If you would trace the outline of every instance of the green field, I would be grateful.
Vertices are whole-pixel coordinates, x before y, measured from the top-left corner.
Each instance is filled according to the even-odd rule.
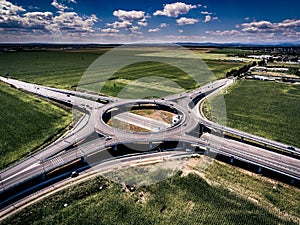
[[[228,93],[224,95],[226,104],[227,118],[227,125],[234,128],[257,135],[288,144],[300,147],[300,120],[298,116],[300,109],[299,99],[300,97],[300,86],[280,83],[248,80],[241,80],[228,90]]]
[[[288,185],[281,182],[277,181],[255,174],[250,174],[242,169],[236,168],[230,165],[221,162],[215,161],[208,169],[205,174],[206,179],[214,183],[221,186],[231,190],[239,195],[244,197],[269,210],[274,212],[278,212],[282,215],[286,214],[286,218],[292,218],[290,217],[298,218],[300,223],[300,209],[299,205],[300,199],[300,192],[299,188]]]
[[[24,209],[1,223],[2,225],[11,224],[17,225],[34,224],[70,224],[74,225],[79,224],[178,224],[216,224],[220,225],[247,224],[296,224],[296,223],[278,218],[275,214],[269,212],[265,209],[228,191],[222,187],[215,187],[209,185],[197,175],[190,173],[187,177],[181,177],[176,175],[162,182],[148,186],[139,187],[135,192],[125,192],[119,184],[109,182],[101,178],[94,179],[87,181],[82,184],[71,187],[59,192],[48,198],[34,204]],[[102,186],[106,186],[102,191],[98,188]]]
[[[226,73],[227,72],[234,69],[238,69],[246,65],[245,63],[237,62],[224,61],[207,59],[208,60],[204,60],[213,73],[214,75],[217,79],[224,78]]]
[[[0,122],[0,169],[2,169],[11,163],[27,155],[52,138],[64,131],[64,128],[66,128],[72,120],[72,115],[60,108],[46,101],[14,89],[4,84],[0,83],[0,115],[1,113]]]
[[[16,52],[4,52],[0,53],[0,74],[9,73],[11,77],[21,80],[53,87],[70,89],[76,87],[82,76],[92,62],[107,51],[105,50],[98,50],[92,51],[84,50],[78,51],[38,51]],[[189,90],[199,86],[181,70],[170,65],[161,63],[154,60],[159,59],[154,56],[145,56],[146,62],[138,63],[125,67],[115,73],[100,91],[104,94],[116,96],[125,86],[129,88],[128,92],[134,91],[136,97],[147,89],[149,93],[148,96],[152,96],[154,91],[157,95],[164,95],[176,93],[183,90],[179,89],[181,88]],[[203,54],[200,54],[200,56],[212,71],[217,79],[225,76],[226,72],[234,68],[243,67],[244,63],[230,61],[225,54]],[[161,83],[157,80],[141,80],[141,78],[151,76],[162,77],[175,82],[178,86],[167,83]],[[99,79],[101,82],[101,73],[98,72],[97,84],[89,84],[88,86],[81,86],[81,88],[86,88],[99,93]],[[153,61],[149,62],[150,57]],[[138,82],[131,82],[136,80]]]
[[[93,52],[86,51],[78,52],[56,51],[29,51],[27,52],[4,52],[0,53],[0,74],[9,73],[14,78],[24,81],[60,88],[70,88],[77,85],[86,68],[100,55],[105,51]]]
[[[210,51],[209,52],[209,53],[218,54],[233,54],[231,55],[236,54],[252,54],[255,52],[251,50],[242,49],[234,48],[216,48],[218,49],[214,49]],[[254,51],[257,52],[259,51]]]

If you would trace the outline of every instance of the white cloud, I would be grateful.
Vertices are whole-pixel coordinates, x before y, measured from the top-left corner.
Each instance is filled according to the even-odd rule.
[[[122,20],[120,21],[116,21],[112,23],[107,23],[106,25],[115,29],[119,28],[123,28],[132,32],[132,34],[141,34],[141,32],[137,31],[141,28],[139,27],[145,27],[148,25],[147,18],[149,18],[149,15],[146,15],[144,11],[139,11],[133,10],[129,11],[121,10],[117,10],[113,12],[114,17],[115,16],[118,17],[119,20]]]
[[[69,9],[69,7],[63,4],[58,3],[57,0],[52,0],[54,1],[50,4],[53,6],[59,10],[57,11],[63,11],[67,9]]]
[[[107,23],[106,25],[110,27],[113,27],[114,29],[121,28],[130,28],[132,25],[132,23],[128,21],[123,21],[121,22],[117,21],[113,23]]]
[[[207,23],[208,22],[216,20],[218,20],[218,17],[213,17],[210,15],[206,15],[204,21],[203,22]]]
[[[28,9],[33,10],[39,10],[40,8],[39,7],[30,5],[29,7],[28,5]]]
[[[120,20],[125,21],[144,20],[143,21],[145,20],[145,12],[141,11],[134,11],[136,10],[128,11],[122,10],[118,10],[113,12],[113,15],[119,18]]]
[[[260,30],[262,30],[273,29],[274,25],[269,21],[258,21],[260,22],[243,23],[242,26],[243,27],[242,31],[247,32],[256,32]]]
[[[4,16],[4,15],[8,16],[12,15],[16,15],[20,12],[24,12],[26,11],[23,7],[15,5],[12,3],[8,1],[4,0],[0,0],[0,16]]]
[[[273,23],[269,21],[256,21],[248,23],[245,23],[241,24],[242,29],[240,30],[246,33],[277,33],[282,35],[291,36],[297,36],[298,31],[296,30],[300,28],[300,20],[292,19],[286,19],[281,22],[277,23]]]
[[[128,29],[134,34],[141,34],[141,32],[139,32],[140,28],[141,27],[135,26],[133,26]]]
[[[22,20],[23,26],[28,28],[35,29],[44,29],[45,27],[46,26],[51,24],[53,19],[53,15],[52,12],[29,12],[24,14]]]
[[[277,23],[274,23],[266,20],[260,21],[255,21],[247,23],[243,23],[240,25],[236,26],[237,30],[211,31],[206,31],[206,33],[217,36],[221,36],[231,38],[239,37],[240,38],[242,37],[248,40],[256,41],[259,40],[271,41],[276,40],[280,40],[284,41],[300,39],[300,34],[299,30],[300,26],[300,20],[292,19],[287,19]]]
[[[104,29],[101,29],[101,32],[106,33],[118,33],[119,31],[119,30],[112,28],[108,28]]]
[[[148,24],[146,21],[139,21],[136,23],[140,26],[146,27]]]
[[[205,16],[205,18],[204,22],[208,22],[211,21],[212,17],[210,15],[206,15],[208,16]]]
[[[161,28],[165,28],[169,25],[166,23],[161,23],[159,27]]]
[[[155,28],[153,29],[149,29],[148,32],[151,33],[152,33],[160,31],[160,29],[159,28]]]
[[[283,21],[282,22],[277,24],[279,27],[283,27],[294,28],[299,28],[300,26],[300,20],[292,19],[287,19]]]
[[[228,30],[222,31],[218,30],[216,31],[207,31],[204,33],[211,34],[219,36],[232,35],[237,35],[241,34],[239,31],[235,30]]]
[[[201,11],[201,14],[206,15],[212,15],[213,13],[205,11]]]
[[[181,29],[178,30],[179,33],[183,33],[185,31]]]
[[[0,8],[0,28],[3,29],[2,35],[8,37],[10,35],[16,37],[16,35],[32,35],[32,39],[36,36],[43,37],[46,35],[52,34],[52,37],[56,37],[60,36],[62,37],[69,36],[80,37],[85,35],[88,33],[94,33],[93,24],[98,21],[98,18],[93,14],[87,17],[83,17],[79,16],[76,12],[66,12],[60,11],[55,17],[52,12],[41,12],[37,11],[31,12],[27,12],[23,7],[17,6],[5,0],[0,0],[1,5]]]
[[[178,19],[177,18],[176,23],[180,26],[189,25],[194,24],[200,21],[198,19],[190,18],[182,17]]]
[[[155,16],[160,15],[161,15],[169,17],[178,17],[179,15],[188,13],[191,9],[197,8],[197,6],[196,5],[186,4],[181,2],[177,2],[175,3],[169,4],[165,4],[163,10],[158,10],[152,14]]]
[[[245,17],[244,20],[249,21],[250,19],[250,17]]]
[[[53,25],[47,27],[53,32],[61,31],[76,32],[94,32],[93,27],[94,23],[98,21],[98,20],[97,16],[93,14],[89,17],[86,20],[81,17],[75,12],[62,12],[57,16],[53,18],[54,23]]]

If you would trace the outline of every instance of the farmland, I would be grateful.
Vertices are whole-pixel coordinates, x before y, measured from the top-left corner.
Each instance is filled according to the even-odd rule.
[[[181,170],[169,178],[160,182],[146,186],[138,186],[134,192],[130,192],[120,184],[109,181],[102,177],[97,177],[64,189],[24,209],[5,220],[0,224],[74,224],[172,224],[286,224],[297,224],[290,220],[289,214],[279,217],[276,208],[280,208],[280,204],[295,200],[297,202],[297,193],[294,188],[283,184],[277,184],[278,189],[271,194],[280,200],[273,205],[263,194],[258,204],[253,199],[265,191],[272,188],[273,184],[268,181],[258,177],[254,179],[242,171],[213,163],[205,173],[209,182],[216,180],[216,185],[209,185],[206,180],[192,173],[183,176]],[[231,187],[237,187],[234,181],[242,179],[241,187],[247,186],[252,192],[247,191],[246,197],[232,191]],[[297,212],[297,206],[293,205],[286,211],[292,214]],[[289,199],[280,199],[281,194],[285,194]],[[198,166],[194,166],[191,170],[200,171]],[[246,198],[252,196],[252,201]],[[259,182],[259,187],[254,185]],[[260,192],[255,192],[258,188]]]
[[[99,49],[92,51],[85,50],[73,51],[36,51],[14,52],[4,52],[0,53],[0,74],[8,73],[12,77],[24,81],[60,88],[64,88],[69,89],[77,87],[81,77],[93,61],[108,50]],[[189,78],[183,71],[169,65],[157,62],[155,64],[155,57],[152,57],[153,62],[143,62],[127,66],[116,73],[106,83],[104,87],[101,91],[103,94],[116,96],[120,90],[133,81],[144,77],[155,76],[170,79],[178,84],[175,89],[172,85],[168,85],[166,90],[165,84],[160,85],[156,83],[141,82],[133,85],[132,89],[137,91],[145,88],[145,84],[149,92],[160,90],[162,95],[176,93],[183,90],[177,87],[179,85],[181,88],[190,90],[198,86],[193,79]],[[219,58],[215,58],[217,55],[206,53],[201,53],[200,56],[212,71],[216,78],[224,77],[226,72],[234,68],[242,67],[246,63],[228,61],[225,54],[217,54]],[[96,84],[87,86],[94,91],[99,91]],[[149,56],[144,59],[149,60]]]
[[[33,96],[29,95],[17,90],[13,89],[6,85],[0,83],[0,115],[1,113],[0,122],[0,167],[1,169],[21,158],[26,156],[31,152],[35,151],[43,144],[52,139],[56,136],[62,133],[72,120],[72,116],[66,111],[54,105],[49,102]]]
[[[48,86],[53,86],[59,88],[70,88],[77,85],[81,76],[89,65],[100,55],[105,51],[93,52],[77,52],[55,51],[29,51],[27,52],[6,52],[0,53],[0,61],[1,69],[0,74],[9,73],[13,78],[29,82],[41,84]]]
[[[271,82],[265,82],[249,80],[241,80],[228,90],[228,93],[223,95],[226,103],[227,121],[227,125],[234,128],[257,135],[278,141],[288,144],[300,147],[299,133],[300,129],[300,121],[297,116],[300,109],[299,101],[300,93],[300,87],[297,85],[293,85]]]

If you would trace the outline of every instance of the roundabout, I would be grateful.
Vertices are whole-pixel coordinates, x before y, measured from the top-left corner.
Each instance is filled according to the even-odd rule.
[[[121,100],[105,106],[104,106],[96,112],[96,116],[95,129],[99,134],[108,135],[108,134],[112,136],[117,134],[123,135],[127,133],[131,134],[140,135],[154,135],[157,133],[163,133],[174,129],[178,129],[182,124],[187,122],[187,118],[185,110],[180,106],[171,102],[167,102],[162,100]],[[143,130],[133,129],[121,129],[116,122],[121,121],[128,125],[134,124],[137,127],[144,128]],[[156,118],[150,118],[154,116],[150,116],[156,113]]]
[[[89,95],[66,90],[54,89],[43,86],[0,77],[1,80],[19,89],[33,93],[74,107],[82,111],[84,115],[77,123],[71,131],[63,137],[32,156],[12,166],[1,172],[0,211],[0,217],[15,209],[14,202],[21,202],[37,190],[43,189],[56,182],[61,181],[69,177],[74,169],[79,173],[98,164],[100,169],[105,165],[109,165],[115,168],[119,157],[123,154],[124,161],[129,163],[132,155],[123,151],[118,147],[130,149],[141,158],[150,158],[159,152],[180,151],[191,154],[200,149],[202,153],[214,157],[218,154],[227,157],[232,161],[237,160],[257,166],[260,172],[263,168],[280,174],[289,177],[293,183],[300,180],[300,169],[298,159],[300,149],[288,149],[287,145],[246,133],[209,121],[201,116],[198,107],[202,100],[232,84],[234,80],[230,79],[218,80],[186,93],[165,98],[150,99],[127,99],[105,98],[107,104],[102,103],[88,99]],[[172,118],[172,123],[162,129],[154,129],[144,132],[121,129],[114,127],[110,120],[115,118],[123,120],[127,123],[132,123],[135,118],[141,119],[138,123],[150,120],[153,124],[164,124],[151,118],[136,114],[144,110],[160,110],[169,113]],[[286,152],[291,152],[290,156],[284,155],[243,143],[243,139],[251,140],[281,149]],[[241,137],[241,142],[226,139],[222,138],[223,131]],[[97,100],[102,97],[97,95]]]

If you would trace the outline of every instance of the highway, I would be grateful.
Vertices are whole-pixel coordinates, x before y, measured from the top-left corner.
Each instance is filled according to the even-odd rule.
[[[114,157],[106,148],[115,148],[119,145],[123,145],[135,143],[144,143],[145,147],[140,152],[152,150],[156,147],[152,143],[170,142],[177,143],[176,149],[182,149],[189,144],[198,145],[203,149],[227,156],[271,170],[300,181],[300,165],[299,160],[290,156],[283,155],[247,144],[205,133],[199,137],[201,133],[199,126],[204,126],[210,129],[228,133],[296,154],[300,154],[299,149],[291,150],[288,145],[239,131],[207,120],[201,113],[200,106],[205,99],[215,94],[234,83],[234,79],[222,79],[205,85],[192,91],[159,99],[132,99],[119,99],[87,93],[57,89],[6,78],[0,76],[0,80],[22,90],[72,106],[81,111],[83,115],[71,130],[59,139],[39,152],[11,166],[0,172],[0,195],[4,196],[7,191],[21,186],[25,182],[63,168],[71,163],[81,160],[88,163],[93,161],[91,157],[97,155],[98,159],[97,164],[110,160],[117,165],[119,161],[114,161]],[[180,120],[175,124],[170,125],[166,123],[127,112],[122,112],[122,110],[141,104],[151,104],[178,113]],[[119,129],[109,126],[103,118],[113,109],[122,109],[121,113],[117,113],[114,118],[149,130],[151,132],[132,132]],[[85,143],[86,138],[96,133],[100,136]],[[1,199],[0,208],[5,201],[14,196],[7,196],[6,199]]]

